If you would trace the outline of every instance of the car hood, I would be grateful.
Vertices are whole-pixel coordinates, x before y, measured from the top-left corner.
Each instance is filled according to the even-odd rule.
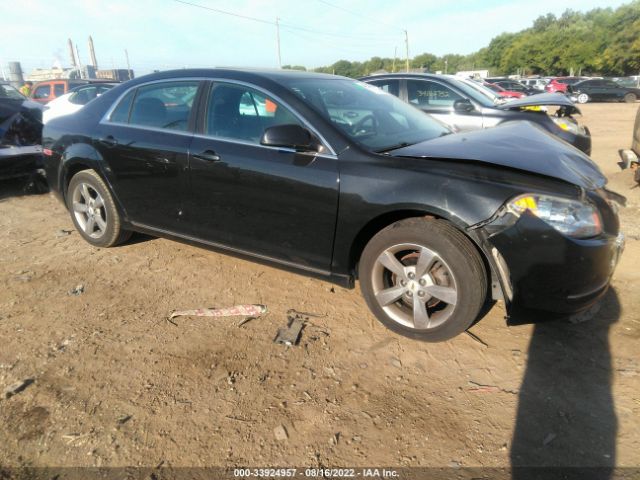
[[[514,100],[504,104],[497,106],[497,108],[505,110],[533,106],[561,106],[566,107],[570,111],[567,113],[581,113],[575,105],[568,97],[563,94],[555,93],[541,93],[535,95],[529,96]]]
[[[391,151],[389,155],[397,157],[432,158],[479,162],[506,167],[559,179],[587,189],[602,188],[606,183],[606,178],[595,163],[585,154],[537,126],[525,121],[507,123],[489,129],[451,134]]]

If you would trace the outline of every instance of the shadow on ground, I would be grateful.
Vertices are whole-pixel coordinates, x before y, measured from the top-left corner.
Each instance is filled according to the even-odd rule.
[[[529,348],[526,371],[520,391],[516,422],[511,449],[512,478],[516,480],[557,478],[604,479],[612,478],[616,457],[617,422],[612,395],[612,362],[608,339],[610,327],[620,318],[621,310],[616,292],[611,288],[605,298],[599,314],[591,321],[574,325],[567,322],[552,322],[536,324]],[[559,468],[563,470],[550,471],[546,467]]]
[[[37,175],[32,175],[34,176],[9,179],[4,180],[0,180],[0,201],[4,201],[10,198],[20,196],[41,194],[48,193],[49,188],[44,177]]]

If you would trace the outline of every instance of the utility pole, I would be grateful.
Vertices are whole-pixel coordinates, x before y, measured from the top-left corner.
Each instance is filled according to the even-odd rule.
[[[394,49],[394,54],[392,68],[392,73],[395,73],[395,66],[397,55],[397,45]]]
[[[125,54],[127,67],[127,74],[128,80],[131,80],[131,71],[128,53],[127,49],[124,50]]]
[[[278,64],[278,68],[282,68],[281,56],[280,37],[279,19],[280,18],[276,17],[276,38],[277,46]]]
[[[448,60],[445,56],[444,63],[444,73],[446,76],[447,72],[448,64]]]
[[[405,36],[406,57],[406,72],[409,72],[409,45],[408,34],[407,30],[404,30]]]

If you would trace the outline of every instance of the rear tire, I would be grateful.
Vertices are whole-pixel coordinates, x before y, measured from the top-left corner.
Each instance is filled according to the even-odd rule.
[[[370,309],[377,319],[388,328],[402,335],[419,340],[433,342],[447,340],[465,331],[478,317],[487,297],[487,274],[482,260],[474,245],[460,232],[446,221],[414,218],[394,223],[381,231],[372,238],[363,251],[359,264],[359,277],[362,294]]]
[[[579,104],[585,104],[589,101],[589,97],[586,93],[582,93],[577,96],[577,100]]]
[[[108,188],[96,171],[92,170],[83,170],[72,177],[67,190],[67,207],[75,227],[82,237],[89,243],[97,247],[112,247],[122,243],[130,238],[131,232],[123,229],[121,219],[114,201]]]
[[[624,101],[627,103],[635,103],[637,99],[636,95],[633,93],[627,93],[624,97]]]

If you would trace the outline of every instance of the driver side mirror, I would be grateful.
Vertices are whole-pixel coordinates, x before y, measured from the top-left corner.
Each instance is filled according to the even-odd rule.
[[[459,99],[454,102],[453,106],[455,111],[458,112],[463,113],[467,113],[472,111],[476,109],[475,108],[469,99],[463,98],[465,99]]]
[[[266,128],[260,140],[260,144],[265,146],[293,148],[299,151],[318,151],[318,145],[317,141],[310,131],[307,129],[295,124],[282,124]]]

